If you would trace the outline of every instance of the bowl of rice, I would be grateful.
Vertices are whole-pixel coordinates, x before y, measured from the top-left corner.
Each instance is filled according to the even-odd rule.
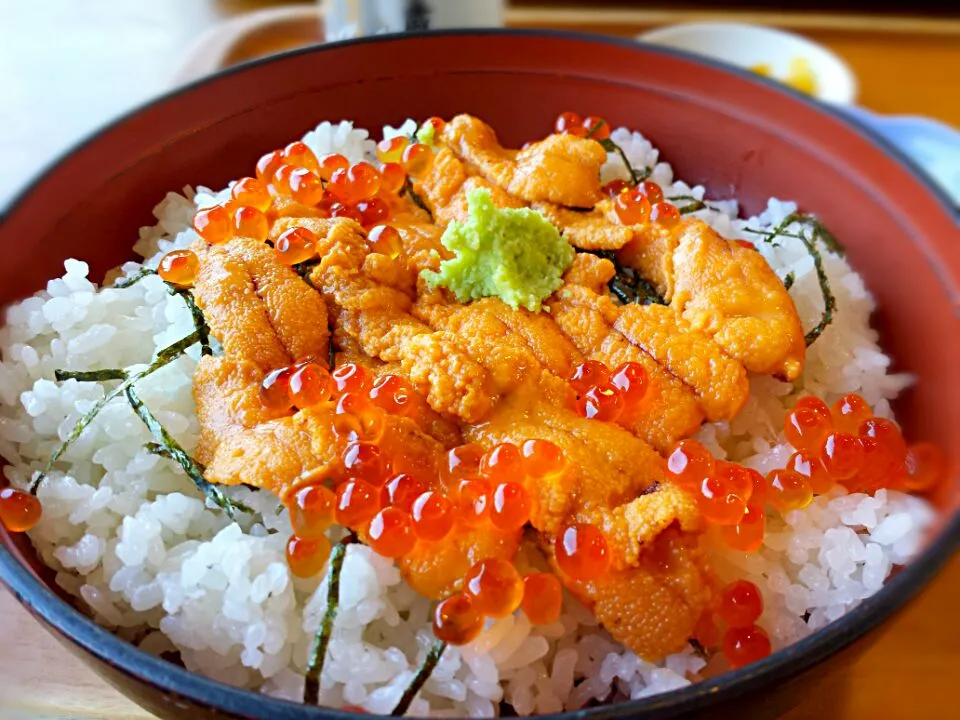
[[[821,676],[865,649],[879,627],[918,592],[956,550],[960,532],[960,395],[955,359],[960,353],[958,217],[947,198],[885,140],[848,118],[774,82],[678,51],[574,34],[496,30],[377,37],[308,48],[236,67],[165,96],[102,129],[34,180],[3,212],[0,448],[6,476],[0,489],[0,579],[41,623],[109,682],[159,717],[312,718],[370,713],[417,716],[688,717],[734,712],[773,718]],[[459,478],[454,503],[474,542],[511,537],[510,565],[481,555],[457,583],[424,591],[448,546],[428,543],[422,512],[439,487],[412,481],[420,465],[387,481],[373,521],[351,506],[370,471],[358,454],[371,414],[356,396],[362,389],[387,428],[408,428],[406,447],[391,449],[395,470],[420,445],[462,462],[478,447],[477,474]],[[281,487],[262,478],[314,440],[264,446],[262,437],[329,418],[350,479],[305,470]],[[496,362],[544,372],[537,392],[505,391],[477,410],[466,390],[443,394],[444,381],[493,370]],[[572,509],[553,526],[536,488],[563,487],[562,502],[582,502],[589,488],[561,484],[567,473],[623,484],[609,507]],[[691,408],[686,429],[671,434],[628,403],[670,386],[676,402],[657,405],[665,418]],[[238,429],[213,417],[251,387],[258,420]],[[654,317],[680,328],[687,351],[669,352],[640,330]],[[596,345],[563,318],[599,316],[622,352]],[[386,316],[355,300],[364,289],[409,294]],[[668,280],[643,262],[651,237],[667,243]],[[792,343],[760,342],[772,316],[789,319]],[[462,208],[428,178],[449,171],[463,184]],[[280,315],[259,272],[297,299]],[[716,478],[756,478],[713,504]],[[277,339],[285,367],[252,361]],[[322,515],[317,496],[336,504],[319,531],[303,518]],[[710,292],[728,281],[752,298],[734,309],[733,293]],[[399,258],[421,274],[406,281],[387,264]],[[531,339],[533,331],[555,339],[556,357]],[[419,255],[410,228],[437,240]],[[389,340],[397,327],[418,328],[409,343]],[[301,400],[311,383],[323,385],[323,400]],[[403,409],[413,396],[419,404],[417,427]],[[515,453],[518,475],[496,484]],[[521,181],[562,166],[551,182]],[[694,326],[705,302],[715,323]],[[635,508],[639,522],[615,514],[620,506]],[[699,461],[712,469],[686,484]],[[459,375],[447,360],[462,351]],[[714,259],[699,265],[693,246]],[[622,451],[614,472],[602,464]]]

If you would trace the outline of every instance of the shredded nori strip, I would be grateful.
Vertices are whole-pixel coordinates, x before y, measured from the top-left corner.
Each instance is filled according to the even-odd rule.
[[[707,651],[705,647],[695,638],[691,638],[687,641],[693,649],[696,654],[702,659],[707,659]]]
[[[210,341],[210,331],[202,312],[197,305],[192,293],[187,289],[178,287],[167,282],[170,294],[179,295],[184,301],[191,315],[201,348],[201,354],[205,356],[213,354]]]
[[[199,341],[198,332],[194,332],[158,352],[156,358],[144,369],[131,374],[124,371],[124,378],[122,383],[107,393],[85,414],[76,423],[68,436],[51,456],[44,468],[31,485],[30,492],[35,495],[40,484],[66,450],[82,433],[109,402],[123,393],[136,382],[147,376],[178,358],[190,347]]]
[[[329,563],[327,598],[327,608],[319,627],[311,648],[308,666],[305,675],[304,698],[303,702],[307,705],[317,705],[319,700],[320,680],[327,650],[339,604],[339,595],[340,577],[348,545],[356,541],[356,536],[351,533],[338,542],[332,551]]]
[[[147,277],[152,275],[156,275],[158,271],[147,268],[141,268],[136,274],[130,277],[117,280],[112,287],[118,289],[122,289],[127,288],[137,283]]]
[[[252,513],[252,509],[242,503],[230,499],[215,485],[203,478],[203,470],[189,455],[169,433],[141,400],[132,386],[126,386],[123,391],[133,410],[152,434],[157,445],[163,447],[165,456],[177,462],[207,499],[225,511],[231,520],[236,520],[237,511]]]
[[[631,184],[635,186],[649,177],[652,172],[651,168],[645,166],[641,171],[635,169],[620,146],[610,138],[606,138],[597,141],[603,148],[609,152],[615,152],[619,155],[630,175],[632,180]]]
[[[645,488],[639,493],[638,498],[646,495],[652,494],[658,491],[661,486],[659,481],[654,481],[652,484]]]
[[[421,197],[416,193],[410,180],[409,177],[407,177],[401,190],[400,195],[401,197],[406,194],[414,204],[426,212],[429,217],[431,222],[433,222],[433,217],[432,213]]]
[[[845,251],[833,235],[817,220],[811,216],[796,212],[787,215],[773,230],[767,231],[744,228],[748,232],[762,236],[764,241],[774,244],[777,237],[788,237],[800,240],[813,260],[824,305],[821,318],[817,325],[805,334],[805,342],[808,347],[816,341],[833,321],[833,315],[836,310],[836,299],[832,292],[826,272],[823,266],[822,256],[817,247],[817,241],[823,242],[829,249],[842,256]],[[808,237],[802,230],[797,233],[786,232],[786,228],[794,222],[806,225],[812,229],[812,238]],[[795,277],[787,288],[792,287]]]
[[[595,255],[611,261],[615,266],[616,274],[608,284],[611,293],[623,304],[635,303],[644,305],[655,304],[667,305],[666,301],[649,282],[634,269],[621,264],[615,252],[607,250],[589,251]]]
[[[784,277],[783,282],[785,289],[789,291],[795,283],[796,278],[794,272],[790,272]]]
[[[71,379],[81,382],[99,382],[115,380],[125,380],[127,376],[127,372],[122,369],[108,369],[88,371],[73,371],[56,369],[54,375],[56,381],[61,382]]]
[[[396,705],[390,713],[391,716],[399,717],[405,715],[411,704],[434,670],[447,646],[446,642],[438,641],[431,646],[423,663]]]

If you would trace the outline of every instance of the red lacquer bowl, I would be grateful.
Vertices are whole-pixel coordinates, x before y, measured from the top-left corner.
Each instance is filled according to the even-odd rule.
[[[957,214],[897,151],[846,118],[770,81],[678,53],[617,40],[545,32],[475,31],[351,41],[299,51],[234,69],[166,96],[115,123],[66,156],[23,193],[6,212],[0,230],[4,261],[0,266],[0,301],[5,304],[38,290],[72,255],[90,261],[94,278],[128,258],[139,226],[153,223],[150,210],[168,191],[191,183],[217,187],[249,172],[260,154],[302,134],[319,120],[348,118],[371,128],[413,117],[471,112],[491,123],[513,145],[544,134],[560,110],[600,114],[612,122],[642,129],[687,181],[705,183],[713,197],[739,196],[747,213],[755,213],[770,195],[797,200],[803,210],[815,212],[848,245],[850,258],[877,297],[884,347],[896,358],[897,368],[915,373],[919,382],[897,406],[910,438],[925,438],[953,451],[948,480],[933,497],[940,516],[922,555],[861,606],[820,632],[754,665],[666,695],[570,714],[597,718],[703,716],[729,710],[741,716],[774,716],[815,676],[866,645],[860,641],[917,593],[956,548],[960,534],[960,480],[956,448],[960,447],[960,384],[955,376],[960,349],[960,234]],[[57,637],[127,695],[164,718],[268,718],[347,717],[343,712],[293,705],[224,686],[147,655],[101,629],[59,597],[24,539],[1,535],[0,578]]]

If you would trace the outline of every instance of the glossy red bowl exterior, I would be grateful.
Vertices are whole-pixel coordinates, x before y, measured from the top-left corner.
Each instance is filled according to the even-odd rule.
[[[603,115],[613,124],[641,128],[685,180],[706,184],[712,197],[738,196],[748,214],[759,210],[768,196],[796,199],[804,210],[815,212],[848,247],[852,264],[864,275],[880,306],[876,321],[899,370],[915,372],[919,382],[898,405],[909,437],[928,439],[953,450],[960,447],[960,386],[956,373],[960,345],[960,229],[956,212],[895,150],[839,114],[769,81],[675,52],[610,39],[546,32],[488,31],[367,39],[307,49],[234,69],[166,96],[113,124],[61,160],[12,203],[0,224],[0,305],[37,291],[72,255],[90,261],[94,277],[128,258],[139,226],[153,223],[150,209],[169,191],[191,183],[217,187],[250,172],[260,154],[299,136],[319,120],[347,118],[371,128],[413,117],[471,112],[493,124],[507,143],[519,144],[549,131],[553,118],[563,109]],[[934,496],[940,515],[925,552],[871,598],[828,628],[748,668],[658,697],[572,713],[567,716],[602,718],[704,716],[730,712],[742,717],[773,717],[814,677],[865,646],[860,640],[909,600],[957,548],[960,531],[960,475],[954,451],[948,481]],[[92,623],[55,593],[51,574],[41,569],[24,538],[2,535],[0,577],[54,634],[122,691],[163,718],[291,718],[348,717],[339,711],[303,707],[220,685],[140,652]]]

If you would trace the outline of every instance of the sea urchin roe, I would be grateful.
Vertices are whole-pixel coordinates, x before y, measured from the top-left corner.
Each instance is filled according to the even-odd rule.
[[[492,485],[503,482],[522,481],[524,475],[522,465],[522,461],[519,449],[511,443],[502,443],[497,445],[484,454],[480,461],[479,474]]]
[[[332,375],[336,385],[337,391],[342,394],[347,393],[366,394],[372,386],[372,382],[368,372],[360,365],[353,363],[346,363],[333,370]]]
[[[577,581],[585,581],[597,579],[607,573],[611,560],[610,553],[605,535],[601,530],[592,525],[584,523],[577,523],[563,528],[555,543],[555,553],[557,564],[564,574]]]
[[[728,626],[736,628],[748,627],[758,620],[763,610],[763,599],[759,589],[755,584],[747,580],[739,580],[726,585],[721,592],[720,603],[716,613]]]
[[[469,643],[479,635],[483,629],[484,623],[484,617],[475,606],[472,598],[464,593],[460,593],[452,596],[438,603],[433,613],[433,633],[438,639],[451,645],[463,645]]]
[[[329,373],[323,368],[313,362],[307,362],[298,365],[289,378],[289,398],[293,405],[299,409],[313,406],[321,402],[329,400],[332,395],[333,382]]]
[[[549,441],[540,439],[527,439],[521,447],[523,469],[526,475],[536,479],[553,477],[563,472],[568,464],[562,450],[555,444]]]
[[[478,479],[468,479],[461,481],[457,500],[458,516],[461,522],[468,527],[479,527],[488,521],[492,502],[490,485],[486,481]]]
[[[341,462],[348,475],[361,479],[378,487],[383,485],[389,472],[389,461],[384,456],[380,447],[376,444],[368,442],[350,442],[341,453]]]
[[[367,532],[368,538],[368,543],[372,549],[383,557],[396,558],[404,556],[412,550],[416,542],[416,538],[409,514],[404,510],[394,507],[382,508],[372,519]]]
[[[189,250],[182,249],[172,251],[163,256],[159,263],[157,271],[162,280],[180,287],[191,287],[194,283],[198,274],[200,265],[196,254]]]
[[[292,266],[312,259],[316,254],[318,238],[313,232],[303,227],[294,227],[282,233],[276,241],[274,247],[278,259],[283,265]]]
[[[808,506],[813,499],[813,492],[810,484],[806,478],[793,470],[785,469],[777,469],[770,472],[767,477],[769,490],[769,502],[781,513],[804,508]]]
[[[322,571],[331,552],[331,546],[329,540],[323,536],[305,538],[292,535],[286,546],[286,554],[288,565],[292,574],[301,578],[309,578],[318,574]]]
[[[233,221],[228,210],[219,204],[199,211],[195,215],[193,221],[194,230],[209,244],[217,244],[225,242],[231,239],[234,233]]]
[[[762,504],[749,504],[742,518],[735,526],[720,526],[720,535],[726,545],[735,550],[751,553],[757,551],[763,543],[765,532],[765,514]]]
[[[573,260],[575,251],[546,218],[531,208],[496,208],[488,190],[479,187],[468,193],[468,218],[465,222],[454,221],[449,224],[440,241],[455,257],[441,261],[439,272],[421,270],[421,276],[430,288],[445,287],[452,291],[460,302],[485,297],[497,297],[515,310],[520,307],[534,312],[539,310],[542,302],[562,285],[562,275]]]
[[[544,625],[552,623],[559,619],[562,607],[562,587],[559,580],[551,573],[533,573],[523,578],[523,596],[521,607],[528,620],[534,625]]]
[[[364,396],[356,393],[343,393],[337,402],[333,424],[333,430],[335,434],[341,441],[352,442],[376,442],[381,438],[384,427],[383,413]]]
[[[368,394],[371,402],[385,412],[392,415],[411,416],[417,411],[418,406],[416,393],[408,381],[401,376],[389,374],[381,377],[374,383]]]
[[[434,491],[426,491],[414,500],[411,509],[411,514],[414,530],[419,538],[428,541],[439,541],[446,537],[451,531],[455,522],[454,509],[450,502],[444,494]]]
[[[26,532],[34,528],[42,517],[42,507],[40,501],[32,494],[8,487],[0,490],[0,523],[10,532]]]
[[[723,652],[733,668],[739,668],[761,659],[769,655],[771,651],[771,645],[769,637],[764,630],[754,624],[744,628],[729,628],[725,634],[723,641]]]
[[[667,459],[666,472],[667,476],[681,486],[698,488],[704,478],[710,476],[714,473],[715,465],[714,458],[702,444],[695,440],[685,439],[677,444]]]
[[[522,580],[512,561],[501,558],[489,558],[474,564],[464,577],[464,592],[472,598],[478,611],[488,617],[501,618],[512,614],[521,604],[524,588]]]
[[[509,531],[516,530],[524,526],[529,521],[531,504],[529,495],[524,486],[517,482],[505,482],[497,485],[493,490],[490,514],[490,519],[493,525],[503,530]]]
[[[375,516],[380,509],[379,490],[372,485],[360,479],[351,478],[337,486],[335,512],[337,522],[343,526],[355,528],[360,526]]]
[[[297,491],[290,506],[290,519],[294,534],[302,538],[314,538],[324,534],[334,520],[336,497],[330,489],[322,485],[309,485]]]

